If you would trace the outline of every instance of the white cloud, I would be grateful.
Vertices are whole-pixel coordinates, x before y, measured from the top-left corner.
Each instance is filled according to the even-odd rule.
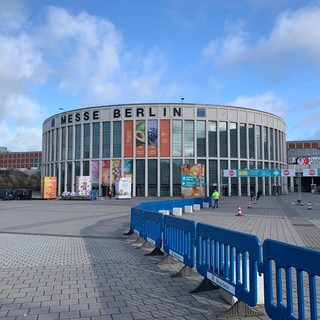
[[[288,106],[274,93],[269,91],[257,96],[242,96],[238,97],[234,102],[228,103],[231,105],[250,108],[260,110],[274,114],[283,118],[287,115],[290,110]]]
[[[280,66],[289,66],[293,68],[301,63],[310,63],[310,61],[320,67],[320,7],[306,7],[296,11],[286,11],[279,15],[273,28],[267,38],[260,38],[255,45],[250,45],[248,40],[249,36],[243,29],[241,24],[232,32],[221,38],[212,40],[209,43],[202,51],[202,55],[209,60],[213,60],[216,65],[227,66],[238,65],[243,62],[260,64],[259,66],[277,64],[277,68]]]
[[[6,32],[8,32],[19,29],[26,22],[27,18],[27,11],[24,5],[24,3],[18,0],[9,0],[11,1],[4,0],[0,0],[0,29]]]

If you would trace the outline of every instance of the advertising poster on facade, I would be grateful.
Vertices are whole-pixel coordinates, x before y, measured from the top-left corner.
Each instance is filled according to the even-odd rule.
[[[132,172],[133,164],[133,160],[126,159],[125,161],[124,159],[124,167],[123,165],[124,172],[124,176],[129,177],[130,177],[130,178],[132,182]]]
[[[157,156],[158,140],[158,121],[156,120],[148,120],[148,130],[147,134],[148,142],[148,156],[151,157],[155,157]]]
[[[118,177],[116,183],[115,187],[116,195],[115,193],[115,198],[120,199],[130,199],[131,197],[131,177],[127,177],[126,176],[122,177]]]
[[[144,157],[145,155],[146,134],[145,125],[145,121],[143,120],[139,121],[136,121],[136,156],[139,157]]]
[[[183,164],[181,167],[181,192],[182,198],[205,197],[205,169],[204,165],[200,164]]]
[[[103,160],[102,163],[101,173],[102,175],[102,185],[104,185],[105,186],[110,184],[110,160]]]
[[[91,194],[92,184],[92,180],[91,176],[77,176],[76,179],[76,191],[77,195],[85,197],[89,197]]]
[[[170,120],[160,120],[160,156],[163,157],[170,157]]]
[[[57,195],[57,181],[56,177],[43,177],[41,183],[41,198],[44,199],[56,199]]]
[[[133,157],[133,121],[131,120],[125,120],[124,123],[124,157]]]
[[[113,160],[112,163],[112,179],[111,183],[113,184],[117,184],[116,183],[117,178],[121,176],[121,160]]]
[[[92,185],[95,186],[99,186],[99,160],[92,160],[92,168],[91,172],[92,180]]]

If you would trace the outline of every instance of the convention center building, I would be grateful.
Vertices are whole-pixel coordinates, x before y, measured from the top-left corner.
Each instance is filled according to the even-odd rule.
[[[286,154],[286,128],[284,120],[276,115],[266,112],[247,108],[219,105],[179,103],[154,103],[150,104],[130,104],[99,106],[64,111],[45,120],[43,124],[43,141],[42,176],[56,177],[57,185],[57,195],[67,192],[75,192],[77,176],[91,176],[92,187],[98,191],[100,196],[105,196],[111,187],[113,191],[118,177],[131,177],[131,193],[133,197],[181,197],[182,168],[198,164],[203,168],[203,184],[205,195],[209,195],[216,188],[220,191],[222,196],[246,196],[259,191],[262,195],[273,195],[275,185],[278,192],[284,193],[288,191],[287,178],[279,176],[258,176],[224,175],[225,171],[235,172],[243,170],[272,169],[283,169],[287,167]]]

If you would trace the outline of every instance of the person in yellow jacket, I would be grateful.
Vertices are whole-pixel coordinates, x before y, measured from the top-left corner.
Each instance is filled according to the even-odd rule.
[[[212,194],[213,206],[213,210],[214,208],[218,208],[219,198],[220,200],[220,195],[218,191],[217,190],[213,190],[215,191]]]

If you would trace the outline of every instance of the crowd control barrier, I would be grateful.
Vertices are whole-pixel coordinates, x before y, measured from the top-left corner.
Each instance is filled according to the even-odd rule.
[[[320,252],[268,239],[263,242],[263,263],[262,270],[264,275],[265,291],[265,309],[268,315],[272,319],[289,319],[291,320],[318,319],[318,312],[317,291],[319,294],[320,258]]]
[[[130,230],[137,234],[140,237],[145,237],[145,219],[144,215],[143,210],[142,210],[138,208],[135,207],[131,208],[131,215]]]
[[[158,249],[161,249],[162,245],[163,220],[163,214],[146,210],[144,210],[145,228],[145,240],[150,243]]]
[[[197,223],[196,229],[197,243],[196,251],[197,261],[197,269],[198,273],[224,289],[241,301],[250,306],[256,306],[257,302],[258,280],[258,266],[261,261],[261,252],[260,241],[256,236],[229,230],[201,223]]]
[[[163,215],[157,211],[160,210],[199,203],[202,208],[203,201],[192,198],[193,202],[182,200],[169,200],[143,204],[131,208],[131,217],[130,230],[159,248],[162,246],[166,253],[191,268],[196,264],[197,272],[210,282],[224,289],[237,298],[240,302],[252,307],[256,306],[259,294],[258,285],[259,274],[263,275],[264,283],[264,289],[263,293],[265,310],[271,319],[302,320],[308,319],[317,320],[320,313],[319,299],[320,273],[320,252],[268,239],[261,246],[259,238],[255,236],[214,226],[185,219],[170,215]]]
[[[195,241],[196,225],[195,221],[182,219],[172,216],[165,215],[164,218],[163,241],[163,250],[168,254],[183,263],[190,268],[193,268],[195,264]]]

